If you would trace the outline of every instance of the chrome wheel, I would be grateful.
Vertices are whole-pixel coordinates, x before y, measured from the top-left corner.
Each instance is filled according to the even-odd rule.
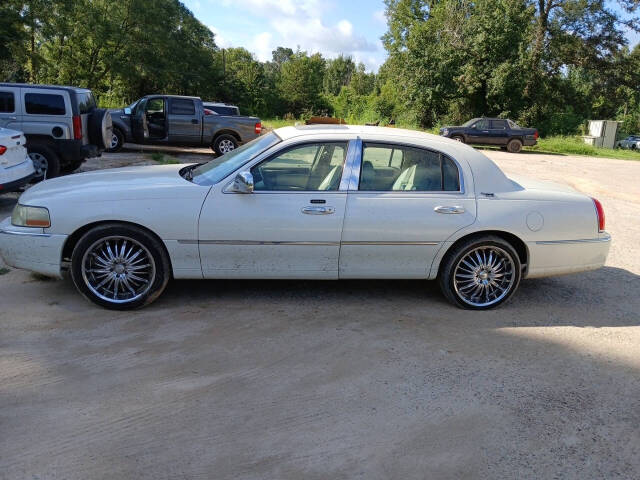
[[[512,290],[516,277],[516,267],[512,256],[502,248],[495,246],[482,246],[471,250],[460,259],[454,269],[454,285],[455,291],[461,300],[467,304],[476,307],[486,307],[498,303]]]
[[[119,143],[119,139],[117,135],[114,133],[112,133],[110,145],[110,149],[114,149],[118,147]]]
[[[156,269],[154,258],[147,248],[139,242],[129,237],[117,236],[111,236],[97,241],[90,246],[83,255],[81,267],[82,277],[87,287],[97,296],[107,302],[122,304],[135,301],[147,293],[151,288],[155,277]]]
[[[48,161],[46,157],[39,153],[35,152],[30,152],[29,156],[33,163],[35,171],[35,176],[40,179],[46,180],[48,168]]]
[[[223,139],[218,142],[218,149],[221,154],[229,153],[231,151],[235,149],[235,145],[232,140],[227,139]]]

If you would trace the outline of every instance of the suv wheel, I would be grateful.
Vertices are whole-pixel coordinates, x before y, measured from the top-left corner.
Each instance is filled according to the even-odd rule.
[[[463,143],[465,143],[464,137],[460,136],[452,136],[451,138],[456,141]]]
[[[92,229],[83,236],[75,247],[72,254],[71,275],[76,288],[90,301],[105,308],[116,310],[127,310],[137,308],[152,303],[164,290],[170,278],[170,262],[162,245],[154,236],[139,227],[112,223],[99,226]]]
[[[212,147],[215,153],[219,155],[223,155],[233,150],[237,147],[237,141],[232,135],[224,134],[217,137],[213,142]]]
[[[470,239],[458,246],[447,254],[443,260],[438,279],[443,294],[450,302],[462,308],[474,310],[483,310],[493,308],[507,301],[514,293],[518,287],[521,277],[521,264],[517,253],[511,245],[500,237],[489,236]]]
[[[33,162],[36,173],[34,181],[38,182],[50,178],[58,177],[60,173],[60,161],[58,155],[49,147],[45,145],[34,144],[28,147],[28,155]]]
[[[121,131],[117,128],[113,128],[112,135],[109,147],[106,151],[113,153],[118,152],[122,147],[124,143],[124,136]]]
[[[521,150],[523,145],[521,140],[517,139],[512,139],[508,142],[507,146],[507,150],[512,153],[519,153]]]

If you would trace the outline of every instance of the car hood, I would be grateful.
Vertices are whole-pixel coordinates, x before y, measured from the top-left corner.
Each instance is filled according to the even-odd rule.
[[[20,204],[46,206],[47,202],[53,198],[67,197],[75,201],[92,202],[114,200],[189,197],[194,197],[202,195],[202,191],[211,188],[196,185],[180,176],[179,171],[187,165],[181,164],[142,166],[102,170],[68,175],[44,181],[27,190],[20,198]]]

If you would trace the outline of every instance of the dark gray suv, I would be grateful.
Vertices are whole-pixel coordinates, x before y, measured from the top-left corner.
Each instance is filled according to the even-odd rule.
[[[55,177],[62,173],[75,170],[88,158],[98,156],[108,147],[112,136],[112,123],[110,113],[104,109],[98,109],[91,90],[76,87],[4,83],[0,83],[0,126],[24,132],[27,142],[27,149],[36,169],[38,179],[42,179]]]

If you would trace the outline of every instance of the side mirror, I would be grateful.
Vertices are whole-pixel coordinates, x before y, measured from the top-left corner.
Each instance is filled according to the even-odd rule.
[[[127,115],[131,115],[132,112],[131,108],[127,107],[125,107],[124,110],[124,114]]]
[[[231,192],[246,194],[253,193],[254,189],[254,180],[252,175],[249,171],[244,171],[237,174],[232,185],[230,189]]]

